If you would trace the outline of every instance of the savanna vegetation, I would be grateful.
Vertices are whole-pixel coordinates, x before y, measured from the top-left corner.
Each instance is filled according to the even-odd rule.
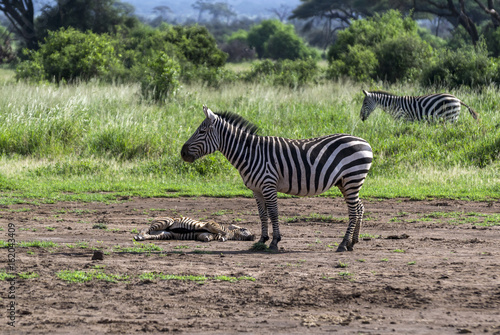
[[[472,43],[467,43],[468,35],[456,33],[448,39],[437,37],[419,27],[414,19],[397,11],[376,11],[359,20],[351,18],[349,26],[338,33],[323,55],[298,35],[293,25],[276,20],[267,20],[225,36],[226,45],[241,45],[252,50],[246,63],[227,63],[232,54],[222,51],[217,38],[204,26],[172,25],[164,22],[152,27],[129,17],[127,8],[111,11],[118,23],[100,31],[87,24],[83,29],[69,21],[39,35],[38,45],[19,52],[14,61],[0,72],[0,186],[2,203],[33,201],[50,202],[61,200],[114,200],[124,196],[251,196],[234,168],[218,152],[190,165],[180,159],[180,148],[203,119],[202,105],[206,104],[214,111],[229,110],[240,114],[260,127],[260,134],[299,138],[312,137],[334,133],[349,133],[364,138],[372,145],[375,157],[373,166],[362,193],[362,197],[441,197],[475,199],[500,198],[500,115],[498,111],[500,73],[493,42],[482,37]],[[358,116],[363,98],[362,89],[382,89],[403,95],[419,95],[437,92],[451,92],[479,112],[480,122],[473,120],[464,109],[456,124],[397,122],[379,110],[363,123]],[[332,188],[326,195],[341,194]]]

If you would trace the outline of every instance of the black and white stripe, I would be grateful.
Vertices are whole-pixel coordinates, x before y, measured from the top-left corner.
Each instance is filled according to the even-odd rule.
[[[270,219],[273,227],[273,238],[270,248],[278,250],[278,243],[281,239],[278,220],[277,192],[300,196],[311,196],[321,194],[333,186],[337,186],[344,196],[349,209],[349,226],[342,242],[336,251],[352,250],[353,245],[358,242],[359,232],[364,209],[358,195],[372,162],[373,156],[370,145],[364,139],[344,134],[337,134],[309,139],[295,140],[278,137],[256,135],[256,127],[241,117],[232,113],[214,113],[204,106],[205,120],[184,145],[181,151],[182,158],[189,163],[205,155],[219,151],[238,169],[246,186],[253,191],[257,203],[262,226],[261,242],[268,241],[268,219]]]
[[[401,120],[414,121],[427,120],[431,121],[439,119],[454,122],[458,119],[462,105],[468,108],[470,113],[474,119],[478,119],[478,114],[470,107],[454,96],[446,93],[425,95],[426,96],[399,96],[389,93],[381,91],[376,91],[368,92],[363,90],[365,97],[361,110],[360,117],[364,122],[374,110],[379,107],[391,115],[396,119]]]
[[[154,240],[195,240],[207,242],[214,240],[221,241],[233,240],[240,241],[247,241],[254,240],[254,235],[248,229],[233,225],[226,227],[213,221],[203,222],[185,217],[179,218],[161,217],[154,220],[150,226],[142,230],[138,235],[134,236],[135,241]]]

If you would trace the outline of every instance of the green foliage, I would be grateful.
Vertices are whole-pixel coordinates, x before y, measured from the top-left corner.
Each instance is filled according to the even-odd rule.
[[[191,27],[179,26],[169,26],[165,31],[165,41],[177,46],[188,61],[195,65],[204,65],[210,67],[220,67],[224,65],[227,57],[227,54],[218,49],[215,39],[208,31],[205,27],[196,25]]]
[[[274,62],[268,59],[263,61],[254,63],[251,70],[245,76],[246,80],[251,81],[258,81],[263,82],[268,81],[273,85],[287,86],[291,88],[295,88],[305,85],[314,81],[319,70],[316,62],[311,58],[301,60],[301,59],[293,61],[286,59],[282,61],[278,61]]]
[[[75,270],[64,270],[56,272],[56,276],[61,280],[72,283],[81,283],[90,281],[94,280],[98,280],[115,283],[119,281],[124,281],[130,278],[130,275],[114,274],[108,274],[98,270],[83,271]]]
[[[29,59],[22,63],[17,70],[17,78],[37,81],[52,80],[57,82],[64,81],[73,81],[77,79],[86,80],[97,77],[101,77],[105,78],[112,72],[113,68],[120,66],[118,59],[117,60],[112,40],[107,34],[99,35],[90,32],[84,33],[71,28],[65,29],[63,28],[58,31],[50,32],[38,51],[28,51]]]
[[[498,67],[495,61],[489,57],[485,42],[481,42],[475,47],[471,46],[467,46],[458,50],[452,50],[446,49],[442,50],[436,58],[433,64],[429,65],[424,71],[422,78],[422,85],[445,85],[455,88],[465,85],[471,87],[475,87],[488,85],[494,81],[499,79]]]
[[[414,35],[401,35],[384,41],[377,47],[377,57],[379,62],[378,71],[378,77],[391,82],[395,82],[399,80],[419,78],[422,70],[428,63],[432,55],[432,48],[418,36]]]
[[[309,50],[301,38],[296,35],[293,25],[284,24],[278,20],[274,19],[275,20],[264,20],[259,24],[252,27],[248,33],[247,38],[249,46],[255,48],[256,51],[259,58],[269,58],[277,60],[282,59],[289,59],[293,60],[317,56],[313,51]]]
[[[331,78],[337,78],[344,75],[357,81],[366,81],[375,76],[379,63],[375,54],[372,50],[366,48],[360,45],[355,45],[351,46],[348,46],[348,51],[341,55],[340,59],[334,60],[331,61],[328,69],[328,76]]]
[[[239,82],[213,89],[198,83],[183,86],[167,105],[151,104],[140,97],[140,85],[133,84],[78,83],[74,85],[35,85],[19,82],[3,86],[0,92],[0,137],[4,139],[0,161],[1,204],[66,201],[114,201],[124,196],[249,196],[253,195],[244,185],[236,169],[219,153],[209,155],[191,164],[184,163],[179,154],[182,146],[205,117],[200,107],[205,103],[214,111],[234,111],[259,126],[261,135],[294,138],[307,138],[336,133],[347,133],[367,139],[374,151],[374,162],[361,193],[363,197],[440,197],[482,199],[500,197],[498,170],[500,166],[499,135],[500,113],[499,90],[494,85],[475,90],[459,88],[453,90],[421,87],[415,84],[368,87],[348,81],[318,83],[314,85],[304,85],[297,89],[268,83],[275,77],[264,76],[249,82]],[[473,120],[463,106],[459,121],[453,124],[408,123],[396,121],[378,109],[364,123],[358,118],[363,96],[361,89],[385,89],[399,95],[420,95],[437,92],[451,92],[479,112],[480,122]],[[267,60],[261,68],[274,73],[274,63]],[[338,189],[332,188],[326,196],[340,196]]]
[[[149,96],[156,101],[160,101],[173,96],[180,86],[179,78],[181,69],[178,62],[162,52],[152,61],[148,62],[148,70],[141,84],[142,92],[144,96]]]
[[[416,22],[408,17],[403,19],[399,12],[391,10],[382,15],[376,14],[373,18],[356,20],[346,29],[338,33],[337,41],[329,48],[328,59],[330,64],[328,73],[331,78],[337,78],[341,76],[347,76],[359,81],[366,81],[370,79],[380,79],[392,82],[418,78],[422,67],[429,61],[432,55],[432,47],[419,36]]]
[[[77,30],[84,32],[89,30],[97,34],[108,33],[113,34],[119,26],[131,27],[138,23],[137,19],[131,15],[133,11],[133,7],[124,3],[117,4],[117,0],[66,0],[64,1],[58,1],[52,5],[45,5],[35,21],[37,35],[39,40],[43,40],[47,35],[49,31],[56,31],[62,28],[72,27]]]

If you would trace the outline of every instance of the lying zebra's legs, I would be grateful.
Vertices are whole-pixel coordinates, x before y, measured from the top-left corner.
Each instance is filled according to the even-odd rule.
[[[265,243],[268,239],[269,241],[268,228],[268,215],[266,203],[264,198],[262,194],[255,191],[254,192],[254,196],[256,200],[258,208],[262,231],[261,232],[261,238],[259,239],[259,243]]]
[[[141,233],[135,236],[134,235],[134,240],[138,241],[151,240],[169,240],[174,238],[173,234],[172,232],[164,231],[150,231],[147,233],[143,233],[141,230]]]
[[[209,242],[213,240],[214,238],[214,234],[207,232],[206,233],[202,233],[196,234],[195,239],[196,240],[204,242]]]

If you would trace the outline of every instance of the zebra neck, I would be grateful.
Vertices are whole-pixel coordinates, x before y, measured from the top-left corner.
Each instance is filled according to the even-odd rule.
[[[378,97],[377,97],[376,101],[378,106],[385,111],[391,114],[399,109],[398,108],[398,100],[396,100],[400,97],[388,95],[383,95]]]
[[[242,166],[250,157],[254,157],[254,153],[257,149],[259,142],[260,136],[246,132],[240,129],[235,129],[231,127],[222,127],[220,133],[220,143],[219,150],[228,160],[233,166],[240,170]]]

